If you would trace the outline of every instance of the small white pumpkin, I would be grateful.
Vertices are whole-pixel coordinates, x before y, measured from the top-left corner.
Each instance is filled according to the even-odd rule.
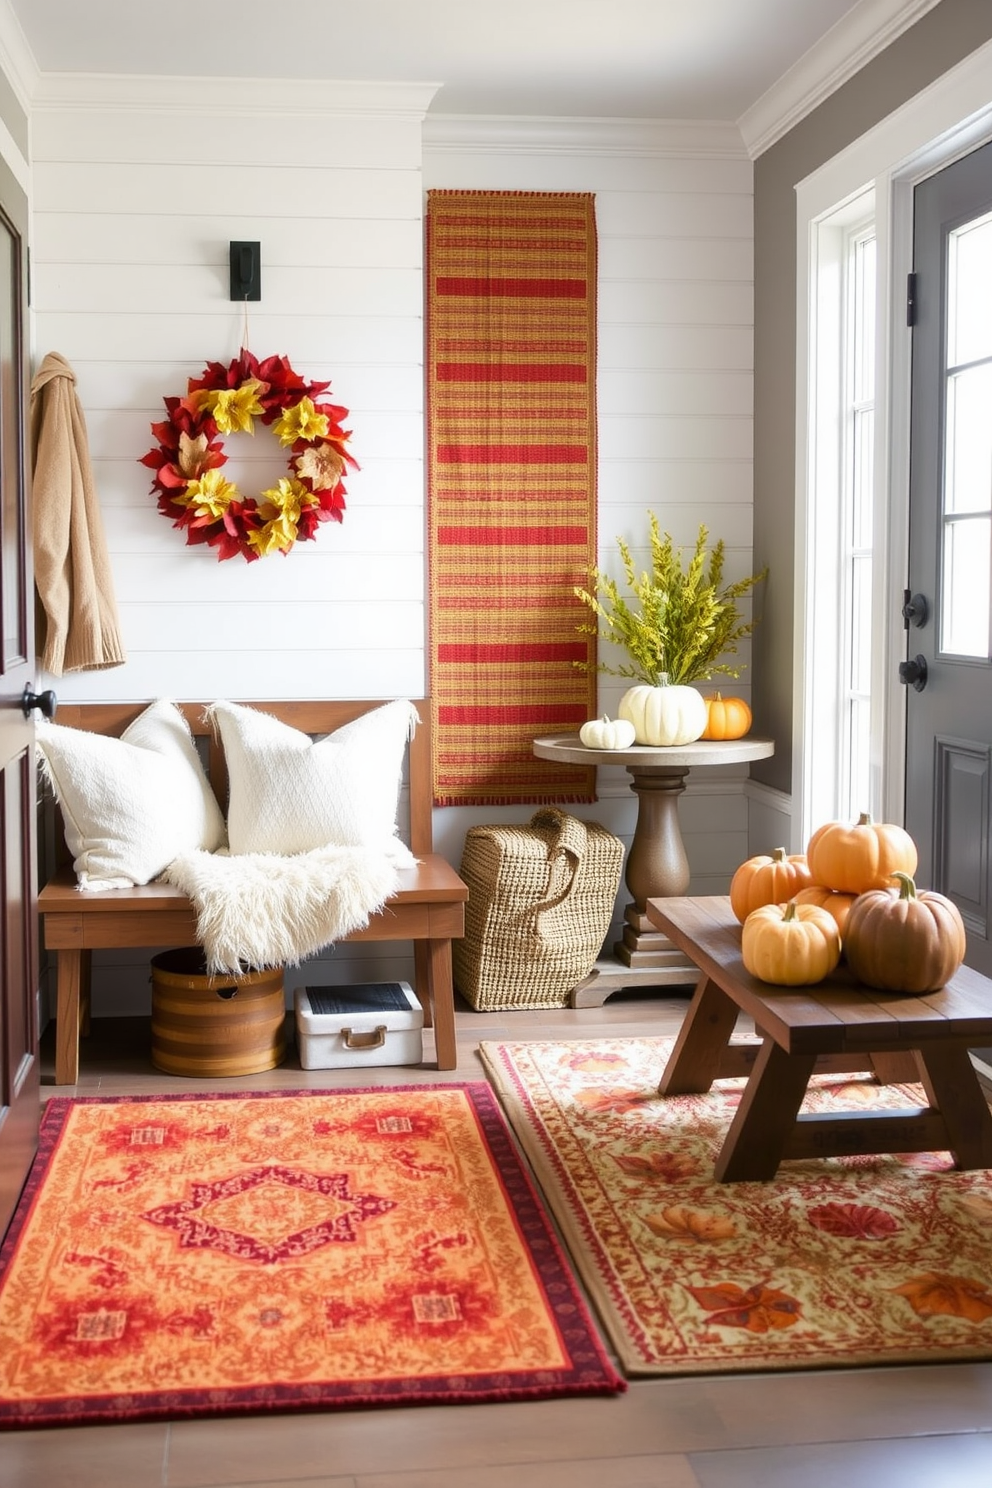
[[[691,686],[669,685],[662,674],[660,686],[638,685],[628,690],[620,700],[619,716],[634,725],[636,743],[658,747],[678,746],[699,739],[705,730],[708,716],[707,705],[701,693]]]
[[[612,720],[606,716],[586,722],[579,730],[579,738],[581,743],[588,748],[604,750],[622,750],[634,744],[636,733],[633,723],[625,719]]]

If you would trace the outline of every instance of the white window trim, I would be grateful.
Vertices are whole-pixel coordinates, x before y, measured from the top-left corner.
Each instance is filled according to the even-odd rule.
[[[815,660],[816,685],[807,687],[803,719],[808,758],[800,807],[802,822],[815,825],[833,817],[843,770],[843,751],[840,745],[839,722],[844,712],[844,659],[849,627],[843,611],[849,597],[837,579],[844,566],[843,537],[837,519],[845,500],[847,448],[845,411],[841,404],[846,382],[843,366],[848,353],[847,298],[848,260],[852,231],[874,219],[874,193],[870,188],[811,226],[810,240],[808,340],[809,416],[806,469],[806,569],[803,654]]]
[[[888,821],[903,821],[905,778],[905,690],[898,680],[898,663],[904,651],[904,634],[899,616],[908,560],[908,520],[911,339],[905,323],[905,286],[912,259],[912,191],[920,181],[992,138],[992,45],[991,41],[797,185],[796,509],[794,691],[791,850],[802,851],[813,827],[816,728],[815,523],[815,379],[817,252],[822,250],[821,224],[864,193],[874,191],[877,250],[876,339],[875,500],[872,682],[872,757],[873,809]]]

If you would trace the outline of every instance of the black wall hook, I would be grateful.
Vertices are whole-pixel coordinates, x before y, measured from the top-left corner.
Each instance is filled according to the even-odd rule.
[[[261,301],[260,277],[260,242],[244,242],[230,241],[230,299],[238,301]]]

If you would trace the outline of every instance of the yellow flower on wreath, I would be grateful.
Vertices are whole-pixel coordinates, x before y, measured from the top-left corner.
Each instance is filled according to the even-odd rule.
[[[220,433],[246,432],[252,435],[254,418],[262,415],[265,411],[259,395],[267,390],[267,385],[252,377],[235,389],[200,391],[193,395],[198,407],[210,413]]]
[[[213,468],[204,471],[197,479],[189,480],[184,492],[177,492],[173,498],[178,503],[193,509],[197,518],[208,517],[213,520],[221,519],[233,501],[237,500],[239,494],[236,485],[226,479],[219,469]]]
[[[316,505],[318,500],[307,487],[292,477],[279,478],[277,487],[262,492],[259,513],[265,520],[262,527],[248,533],[248,542],[262,557],[274,552],[288,552],[296,540],[300,515],[304,507]]]
[[[304,397],[296,404],[286,409],[273,426],[273,431],[283,446],[290,446],[300,439],[310,441],[328,436],[329,422],[326,414],[318,413],[310,397]]]

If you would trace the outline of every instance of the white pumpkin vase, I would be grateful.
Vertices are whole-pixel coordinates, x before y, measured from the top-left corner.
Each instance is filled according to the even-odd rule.
[[[633,724],[637,744],[664,747],[682,745],[699,739],[705,730],[707,721],[707,706],[702,694],[693,687],[685,685],[668,685],[666,674],[661,674],[658,686],[638,685],[631,688],[624,694],[619,703],[619,717]]]

